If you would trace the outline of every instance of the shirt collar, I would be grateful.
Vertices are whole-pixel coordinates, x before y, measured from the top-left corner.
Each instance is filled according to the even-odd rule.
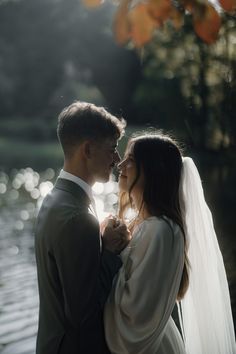
[[[72,174],[62,169],[60,172],[59,177],[60,178],[66,179],[71,181],[75,183],[81,187],[83,189],[90,199],[91,200],[93,200],[93,195],[91,186],[88,184],[83,180],[79,177]]]

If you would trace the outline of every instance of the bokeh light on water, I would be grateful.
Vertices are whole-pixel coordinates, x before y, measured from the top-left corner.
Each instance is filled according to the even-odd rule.
[[[27,169],[13,170],[8,174],[0,170],[0,206],[1,210],[0,217],[0,354],[35,354],[35,342],[37,330],[38,300],[37,279],[34,252],[34,244],[33,227],[36,216],[44,198],[51,190],[55,181],[58,172],[50,168],[44,171],[39,174],[31,168],[25,168]],[[108,214],[115,214],[116,208],[118,186],[113,177],[107,184],[96,183],[93,187],[93,191],[95,198],[97,213],[100,220],[103,220]]]
[[[34,252],[33,224],[39,208],[45,195],[51,190],[59,171],[48,169],[39,174],[30,168],[18,170],[14,169],[8,174],[0,170],[0,302],[0,354],[35,354],[35,341],[37,329],[38,301],[37,279]],[[235,228],[229,225],[235,225],[234,205],[235,195],[233,187],[235,183],[235,170],[215,169],[207,167],[205,177],[202,173],[203,181],[209,181],[206,189],[213,212],[218,236],[226,267],[231,294],[233,313],[235,319],[236,305],[235,246]],[[95,197],[97,213],[100,220],[110,214],[115,214],[116,210],[118,186],[113,176],[107,184],[96,183],[93,187],[93,192]],[[219,191],[218,198],[215,198],[215,190]],[[225,205],[230,206],[225,213]],[[130,212],[129,218],[134,217]]]
[[[110,181],[106,183],[95,183],[93,187],[93,192],[96,206],[96,210],[98,218],[101,221],[105,219],[109,214],[115,215],[116,211],[116,206],[118,201],[118,197],[114,194],[118,192],[118,186],[117,182],[115,182],[113,176]]]

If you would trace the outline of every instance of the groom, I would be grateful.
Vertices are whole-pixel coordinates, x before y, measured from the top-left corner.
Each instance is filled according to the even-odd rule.
[[[101,354],[109,353],[104,338],[102,314],[103,306],[112,284],[113,277],[121,266],[121,262],[118,254],[127,244],[129,235],[125,225],[111,226],[107,227],[101,237],[92,194],[92,185],[96,182],[107,182],[114,166],[121,160],[117,151],[117,142],[123,134],[125,125],[124,121],[117,118],[108,113],[105,109],[88,103],[75,102],[60,113],[58,121],[58,137],[64,153],[64,166],[51,193],[45,198],[39,213],[36,225],[35,243],[40,302],[38,335],[36,354]]]

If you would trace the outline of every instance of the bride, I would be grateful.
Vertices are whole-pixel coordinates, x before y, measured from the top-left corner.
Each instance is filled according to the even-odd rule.
[[[124,220],[126,211],[131,207],[136,211],[136,216],[129,225],[132,236],[132,240],[121,255],[123,264],[113,284],[112,290],[106,304],[104,316],[106,340],[112,354],[231,354],[236,353],[235,339],[228,287],[223,261],[214,230],[211,215],[204,198],[200,179],[196,167],[190,158],[183,158],[177,144],[167,136],[159,134],[146,134],[129,140],[123,161],[119,164],[120,172],[119,185],[121,192],[119,217]],[[181,328],[181,334],[171,316],[176,301],[178,305]]]

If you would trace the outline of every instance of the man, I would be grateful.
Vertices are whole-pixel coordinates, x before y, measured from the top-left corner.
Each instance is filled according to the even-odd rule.
[[[121,160],[117,151],[117,141],[122,136],[125,126],[124,121],[118,119],[110,114],[103,108],[87,103],[75,102],[60,113],[58,121],[58,137],[64,153],[64,166],[51,193],[45,198],[39,213],[36,225],[35,243],[40,302],[39,323],[36,354],[90,354],[109,353],[104,339],[102,315],[104,303],[111,287],[113,277],[121,265],[121,261],[117,254],[124,248],[128,241],[128,232],[124,225],[112,226],[112,222],[105,230],[101,238],[98,221],[94,215],[94,205],[91,187],[96,181],[107,182],[113,167]]]

